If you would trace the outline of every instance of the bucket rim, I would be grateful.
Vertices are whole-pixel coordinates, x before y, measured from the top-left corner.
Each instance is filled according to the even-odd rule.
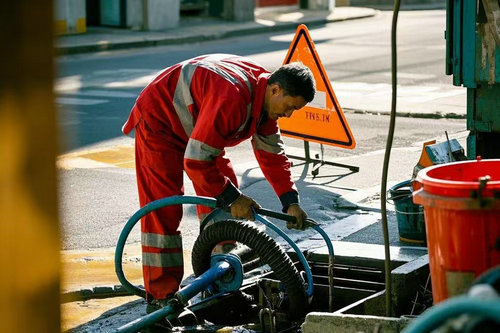
[[[395,191],[402,187],[409,186],[411,190],[411,180],[406,180],[404,181],[399,183],[389,188],[390,191]]]
[[[404,199],[411,198],[412,196],[413,191],[411,187],[411,180],[406,180],[404,181],[399,183],[389,188],[387,192],[387,196],[386,200],[389,204],[391,200],[395,202]],[[399,188],[407,187],[405,186],[409,186],[408,193],[401,191],[403,193],[398,193]]]
[[[453,162],[431,166],[420,170],[417,176],[416,180],[423,185],[424,189],[431,190],[427,192],[434,192],[433,189],[464,190],[470,191],[471,190],[477,190],[479,185],[479,181],[461,181],[441,179],[432,177],[428,175],[432,171],[439,168],[448,167],[452,165],[475,163],[500,163],[500,159],[489,159],[485,160],[473,160]],[[487,188],[496,187],[500,188],[500,180],[495,180],[487,182]]]

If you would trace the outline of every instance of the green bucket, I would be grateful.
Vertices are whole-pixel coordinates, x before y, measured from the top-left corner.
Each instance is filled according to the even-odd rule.
[[[410,184],[410,180],[408,180],[392,186],[389,191],[390,195],[387,200],[393,200],[396,213],[396,217],[398,225],[399,237],[402,242],[418,244],[426,244],[426,233],[423,206],[413,203],[412,193],[412,189]]]

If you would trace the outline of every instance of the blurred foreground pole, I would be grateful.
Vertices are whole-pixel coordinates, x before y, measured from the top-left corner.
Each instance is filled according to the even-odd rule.
[[[0,54],[0,263],[0,332],[60,332],[59,287],[59,234],[57,212],[55,158],[56,154],[56,125],[52,86],[53,78],[52,28],[53,22],[53,4],[51,0],[17,0],[1,2],[0,18],[2,25],[0,32],[0,45],[3,50]]]

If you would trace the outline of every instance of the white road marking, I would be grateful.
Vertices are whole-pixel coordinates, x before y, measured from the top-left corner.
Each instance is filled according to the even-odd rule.
[[[95,105],[107,103],[110,101],[107,99],[98,99],[78,98],[87,96],[94,97],[117,98],[126,98],[133,99],[137,98],[137,94],[133,93],[119,91],[105,90],[88,90],[82,91],[74,90],[68,91],[58,91],[59,95],[56,99],[56,104],[65,105]],[[76,97],[63,97],[63,95],[67,95],[78,96]]]
[[[75,94],[79,96],[94,96],[101,97],[120,98],[135,98],[139,95],[138,94],[126,92],[119,91],[101,90],[88,90],[84,91],[76,92]]]
[[[80,75],[72,75],[74,76],[70,76],[59,78],[57,78],[54,87],[54,91],[57,93],[76,91],[82,88],[82,76]]]
[[[424,79],[433,79],[437,77],[436,75],[432,74],[426,74],[412,73],[408,73],[398,72],[397,75],[398,78],[405,79],[415,79],[419,80]],[[384,76],[389,77],[393,76],[391,72],[387,72],[382,74]]]
[[[159,73],[160,69],[132,69],[104,70],[100,70],[87,73],[84,75],[74,75],[57,78],[54,87],[55,93],[76,93],[80,90],[86,88],[126,87],[143,87]]]
[[[58,104],[71,105],[94,105],[108,103],[109,101],[110,100],[94,99],[85,99],[77,98],[61,97],[57,97],[56,99],[56,103]]]

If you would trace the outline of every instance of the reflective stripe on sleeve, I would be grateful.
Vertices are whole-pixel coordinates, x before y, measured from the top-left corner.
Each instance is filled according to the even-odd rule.
[[[232,76],[232,75],[222,68],[212,63],[202,62],[201,61],[199,65],[213,72],[222,77],[234,85],[238,84],[241,85],[241,84],[238,79]]]
[[[182,239],[180,235],[165,235],[153,233],[141,233],[141,244],[144,246],[160,248],[165,249],[169,249],[182,248]]]
[[[208,145],[202,142],[192,138],[190,138],[186,147],[185,153],[184,157],[188,159],[200,161],[213,161],[220,154],[222,150]]]
[[[254,150],[260,150],[275,154],[279,154],[284,153],[284,145],[279,134],[274,134],[267,136],[260,135],[254,133],[252,142]]]
[[[157,253],[143,252],[142,259],[142,266],[163,267],[161,268],[168,267],[183,267],[183,252],[173,253]]]
[[[223,68],[227,70],[231,71],[241,78],[240,79],[244,82],[247,87],[249,91],[250,95],[252,95],[252,89],[251,84],[247,76],[243,70],[237,66],[233,65],[234,64],[224,63],[222,62],[218,64]],[[239,83],[236,79],[235,83]]]

